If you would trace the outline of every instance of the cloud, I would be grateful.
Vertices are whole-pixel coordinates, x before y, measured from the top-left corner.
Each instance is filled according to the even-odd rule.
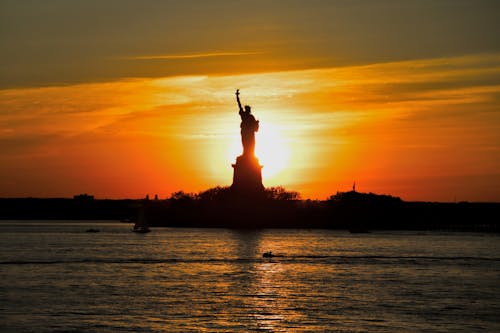
[[[497,34],[499,1],[457,1],[453,0],[431,1],[326,1],[322,0],[256,1],[108,1],[89,0],[80,2],[70,1],[32,1],[28,7],[23,1],[0,1],[0,42],[2,49],[0,56],[0,87],[35,86],[116,80],[126,77],[159,77],[194,74],[269,72],[281,70],[323,68],[345,65],[376,63],[406,59],[420,59],[489,52],[500,52]],[[167,66],[160,60],[178,60],[174,66]],[[136,55],[119,61],[119,57]]]
[[[180,54],[174,54],[154,55],[150,55],[136,56],[124,57],[120,59],[133,60],[167,60],[190,59],[202,58],[217,57],[226,57],[241,56],[252,55],[263,54],[263,52],[248,52],[242,51],[244,52],[210,52],[202,53]]]
[[[14,133],[7,136],[0,136],[0,149],[2,152],[2,156],[0,160],[8,160],[19,158],[50,155],[54,153],[63,138],[62,136],[55,134],[39,134],[35,133],[31,134],[26,134],[21,136]]]

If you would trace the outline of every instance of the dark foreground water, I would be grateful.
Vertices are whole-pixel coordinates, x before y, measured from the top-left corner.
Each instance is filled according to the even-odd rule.
[[[500,235],[478,233],[402,232],[378,232],[367,234],[351,234],[346,231],[308,230],[282,230],[238,231],[223,229],[186,229],[158,228],[147,234],[132,234],[130,224],[99,222],[15,221],[0,221],[0,332],[245,332],[254,331],[287,332],[500,332]],[[262,258],[262,253],[270,250],[282,257]],[[84,233],[90,227],[100,229],[99,233]]]

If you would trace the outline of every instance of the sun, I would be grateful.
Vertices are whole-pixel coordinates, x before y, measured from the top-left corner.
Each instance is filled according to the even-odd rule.
[[[256,142],[255,155],[263,166],[262,173],[264,179],[276,176],[287,167],[289,156],[289,149],[279,128],[271,123],[261,123],[258,131],[256,134]]]
[[[263,166],[262,170],[262,174],[264,181],[268,180],[272,180],[277,177],[287,168],[290,155],[290,149],[279,127],[269,122],[261,122],[259,125],[259,130],[255,133],[256,139],[255,155],[259,159],[259,163]],[[228,158],[233,160],[238,156],[242,154],[242,147],[240,134],[238,132],[231,141],[227,153]]]

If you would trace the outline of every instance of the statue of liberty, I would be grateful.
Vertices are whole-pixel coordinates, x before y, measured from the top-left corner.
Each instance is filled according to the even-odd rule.
[[[259,128],[259,122],[251,113],[251,107],[246,104],[243,110],[239,97],[239,89],[237,89],[236,94],[237,101],[239,108],[239,114],[241,118],[241,122],[240,126],[241,130],[241,136],[243,148],[243,155],[245,156],[249,155],[253,157],[255,149],[255,132],[257,132]]]
[[[247,104],[243,109],[239,97],[239,88],[236,92],[236,96],[239,109],[239,114],[241,118],[240,128],[241,130],[241,139],[243,147],[243,151],[242,155],[237,157],[236,163],[231,165],[234,169],[232,189],[241,195],[245,195],[249,196],[262,194],[264,189],[262,182],[261,166],[255,154],[255,143],[256,145],[255,134],[259,128],[259,122],[251,113],[251,108]]]

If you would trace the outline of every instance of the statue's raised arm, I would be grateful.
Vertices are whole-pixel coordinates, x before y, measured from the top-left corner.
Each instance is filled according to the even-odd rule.
[[[242,109],[241,103],[239,97],[239,89],[237,89],[236,92],[237,103],[238,103],[240,113],[241,112],[243,112],[243,107]]]

